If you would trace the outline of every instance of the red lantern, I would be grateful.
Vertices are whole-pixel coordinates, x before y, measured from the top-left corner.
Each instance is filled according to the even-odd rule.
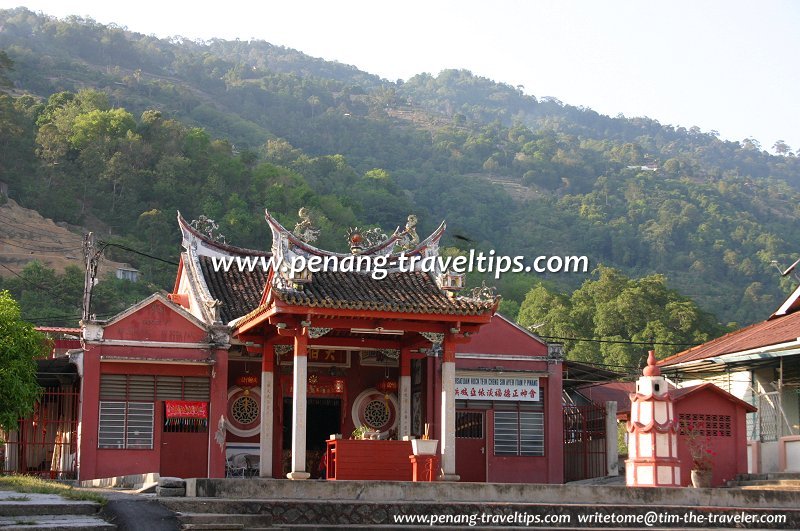
[[[337,393],[343,393],[345,388],[345,383],[344,379],[340,378],[336,378],[333,383],[334,385],[334,391]]]

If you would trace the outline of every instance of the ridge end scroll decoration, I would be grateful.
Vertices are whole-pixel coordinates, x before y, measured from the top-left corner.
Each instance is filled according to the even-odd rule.
[[[224,235],[219,230],[219,224],[212,219],[204,215],[200,215],[197,219],[191,221],[189,225],[199,232],[209,237],[211,240],[222,243],[227,243]]]
[[[301,207],[298,212],[298,215],[300,219],[294,228],[293,233],[297,238],[306,243],[312,243],[316,241],[321,231],[313,225],[309,210],[305,207]]]

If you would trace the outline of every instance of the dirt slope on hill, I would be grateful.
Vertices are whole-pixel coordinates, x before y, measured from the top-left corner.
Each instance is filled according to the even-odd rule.
[[[49,219],[42,217],[37,211],[24,208],[17,204],[14,200],[8,199],[5,204],[0,205],[0,276],[7,277],[20,272],[28,263],[37,260],[61,273],[69,264],[83,268],[82,236],[73,232]],[[103,278],[108,272],[113,272],[119,267],[130,267],[125,264],[102,259],[99,268],[99,277]]]

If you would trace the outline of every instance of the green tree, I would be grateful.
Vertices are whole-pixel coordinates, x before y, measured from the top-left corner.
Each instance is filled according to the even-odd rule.
[[[654,275],[632,280],[615,269],[601,266],[594,271],[593,276],[569,296],[553,293],[540,284],[528,293],[518,314],[521,325],[535,327],[538,334],[577,339],[565,341],[567,357],[574,360],[630,367],[640,366],[649,341],[655,343],[659,357],[665,357],[693,344],[702,343],[724,332],[711,315],[699,309],[696,304],[667,287],[665,276]],[[583,341],[579,339],[603,339],[611,342]]]
[[[19,419],[31,413],[35,402],[39,395],[40,389],[36,380],[37,367],[35,359],[46,354],[47,350],[44,336],[36,331],[32,325],[20,320],[20,308],[8,291],[0,291],[0,428],[8,430],[15,428]]]
[[[5,88],[9,88],[13,86],[13,84],[7,75],[9,71],[13,70],[13,62],[3,50],[0,50],[0,94],[3,94]]]

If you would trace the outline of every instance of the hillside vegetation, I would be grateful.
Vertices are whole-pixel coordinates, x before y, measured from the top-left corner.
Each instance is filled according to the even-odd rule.
[[[593,265],[613,267],[632,278],[663,275],[663,289],[675,289],[724,322],[748,323],[768,316],[791,286],[791,278],[781,279],[772,261],[785,265],[794,261],[800,230],[796,222],[800,195],[800,163],[790,147],[776,142],[773,156],[751,139],[724,142],[715,133],[660,124],[647,118],[607,117],[594,111],[524,94],[520,89],[457,69],[392,81],[261,41],[194,42],[179,38],[165,40],[78,18],[59,20],[20,9],[0,11],[0,47],[10,60],[0,72],[10,83],[0,101],[0,171],[16,201],[55,220],[80,225],[95,220],[112,233],[105,238],[174,262],[179,251],[176,211],[191,219],[204,214],[218,221],[229,242],[263,249],[270,244],[262,213],[265,206],[291,227],[300,206],[309,206],[322,232],[320,246],[343,250],[346,226],[379,226],[390,232],[412,212],[420,216],[420,235],[446,219],[450,227],[446,244],[462,250],[473,247],[509,255],[588,255]],[[590,278],[577,274],[541,275],[507,275],[496,282],[505,297],[504,310],[515,315],[529,291],[543,282],[551,294],[576,289]],[[110,258],[136,265],[154,287],[171,287],[175,267],[116,249],[106,251]],[[703,317],[705,333],[720,332]]]

